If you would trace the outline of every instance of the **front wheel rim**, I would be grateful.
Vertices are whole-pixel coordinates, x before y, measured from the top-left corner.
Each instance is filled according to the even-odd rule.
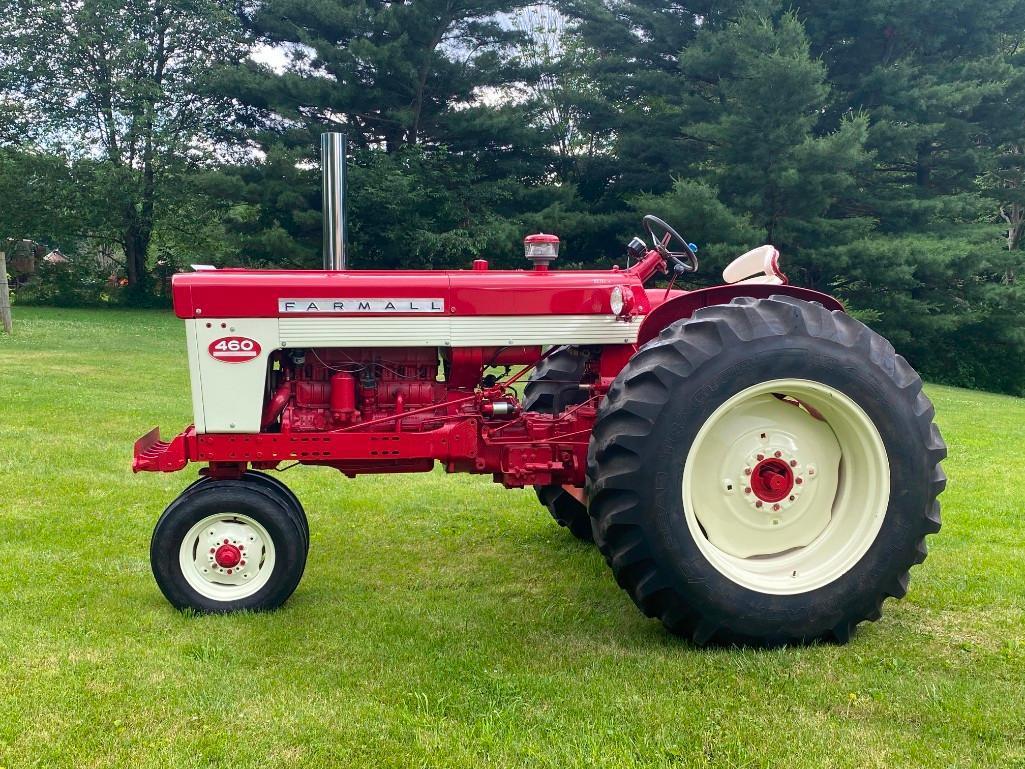
[[[179,550],[179,564],[185,580],[194,590],[207,599],[223,602],[236,601],[253,595],[266,585],[270,579],[276,560],[276,549],[273,540],[265,527],[249,515],[233,513],[223,513],[205,517],[192,526],[181,542]]]
[[[775,379],[742,390],[717,408],[701,427],[686,456],[683,477],[683,508],[690,534],[709,563],[731,581],[758,592],[783,595],[807,592],[831,583],[853,568],[876,540],[886,514],[891,489],[887,452],[877,429],[863,409],[847,395],[822,383],[799,379]]]

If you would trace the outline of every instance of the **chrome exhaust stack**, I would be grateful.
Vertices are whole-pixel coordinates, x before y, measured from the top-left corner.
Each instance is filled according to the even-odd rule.
[[[323,266],[325,270],[343,270],[347,268],[345,199],[346,187],[346,152],[347,138],[345,133],[321,133],[322,206],[323,226]]]

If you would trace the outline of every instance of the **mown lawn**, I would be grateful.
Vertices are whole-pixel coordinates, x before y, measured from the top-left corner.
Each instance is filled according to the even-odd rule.
[[[148,570],[148,538],[159,512],[194,476],[189,473],[133,476],[128,466],[133,439],[156,423],[173,433],[191,420],[181,324],[168,314],[16,309],[16,336],[0,336],[0,766],[148,767],[669,766],[776,767],[1025,766],[1025,401],[941,387],[929,387],[950,452],[943,527],[903,602],[888,601],[882,622],[862,627],[850,645],[764,651],[692,648],[642,616],[615,584],[598,554],[557,527],[527,491],[506,491],[482,477],[430,475],[347,479],[329,470],[300,468],[283,475],[305,503],[312,523],[312,548],[304,581],[284,609],[270,615],[185,617],[166,605]]]

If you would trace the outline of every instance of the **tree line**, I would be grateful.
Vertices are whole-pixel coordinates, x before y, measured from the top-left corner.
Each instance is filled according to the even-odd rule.
[[[318,137],[323,130],[345,131],[351,144],[348,207],[351,263],[356,268],[447,268],[485,257],[498,267],[522,266],[521,237],[539,229],[562,236],[562,267],[624,262],[624,246],[648,211],[665,218],[698,245],[704,266],[694,285],[714,284],[728,259],[763,241],[778,246],[791,281],[837,295],[892,341],[932,381],[1025,393],[1025,305],[1020,284],[1025,217],[1025,0],[868,0],[862,3],[739,1],[556,0],[540,5],[514,0],[254,0],[0,0],[0,236],[42,241],[85,263],[99,248],[116,255],[127,284],[118,301],[146,303],[156,290],[156,273],[193,262],[309,268],[320,264]]]

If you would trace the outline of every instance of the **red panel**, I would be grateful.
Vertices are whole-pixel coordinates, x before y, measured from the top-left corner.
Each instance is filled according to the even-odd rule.
[[[446,272],[349,271],[249,270],[227,269],[177,274],[172,279],[175,312],[180,318],[203,317],[277,317],[279,299],[326,298],[336,299],[385,297],[390,298],[440,298],[448,301],[449,281]]]
[[[232,269],[178,274],[173,277],[174,306],[177,317],[278,317],[278,299],[442,298],[449,315],[603,314],[610,312],[609,295],[614,286],[621,285],[634,292],[636,304],[634,313],[643,314],[651,308],[638,276],[624,271],[558,271],[540,272],[532,270],[499,271],[487,270],[447,271],[261,271]],[[380,313],[360,312],[359,316],[378,315],[391,316],[416,313]],[[315,316],[345,316],[355,314],[322,312]]]
[[[450,272],[451,288],[451,302],[457,314],[488,315],[605,314],[611,313],[610,296],[612,288],[619,285],[635,291],[635,314],[645,314],[650,308],[638,278],[623,271],[529,271]]]
[[[744,296],[756,298],[767,298],[773,295],[784,295],[813,302],[818,302],[831,311],[845,311],[843,305],[836,299],[826,294],[809,289],[788,285],[742,284],[744,285],[722,285],[690,292],[671,299],[655,308],[643,321],[640,328],[637,346],[643,345],[654,338],[666,327],[677,320],[689,317],[697,310],[703,307],[728,303],[737,297]]]

